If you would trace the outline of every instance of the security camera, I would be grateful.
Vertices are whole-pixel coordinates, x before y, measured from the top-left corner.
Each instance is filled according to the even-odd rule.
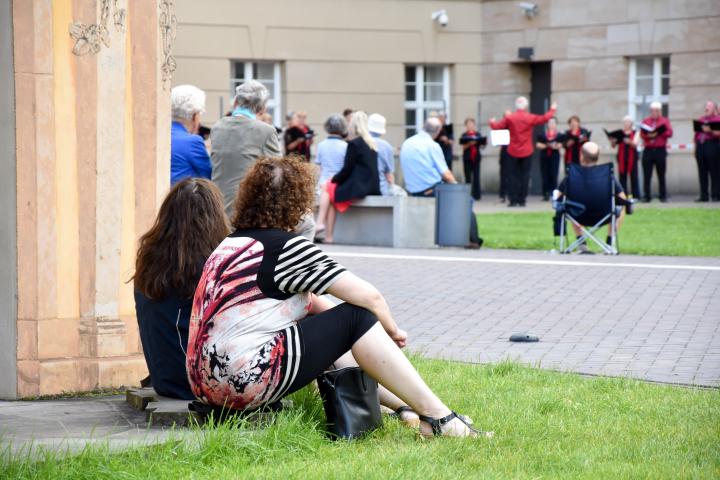
[[[536,4],[528,2],[520,2],[518,5],[523,11],[526,17],[531,18],[538,14],[539,10],[539,6]]]
[[[449,19],[447,13],[445,9],[443,9],[432,13],[431,17],[433,21],[434,21],[443,27],[446,27],[449,21]]]

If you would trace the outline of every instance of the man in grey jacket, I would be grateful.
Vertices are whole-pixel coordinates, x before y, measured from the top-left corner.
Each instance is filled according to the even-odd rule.
[[[240,183],[254,162],[261,157],[281,157],[280,146],[275,128],[259,119],[265,111],[269,93],[263,84],[254,80],[249,80],[237,87],[233,107],[232,115],[221,118],[212,128],[210,137],[212,148],[211,156],[212,168],[212,180],[220,189],[223,195],[226,214],[231,220],[234,215],[234,204]],[[303,220],[296,231],[312,241],[314,236],[314,222],[311,212]]]

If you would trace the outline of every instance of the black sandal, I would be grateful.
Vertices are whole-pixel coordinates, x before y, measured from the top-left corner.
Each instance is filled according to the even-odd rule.
[[[415,411],[411,407],[407,405],[403,405],[395,409],[394,413],[388,415],[392,418],[396,418],[401,419],[401,414],[405,412],[410,412],[415,413]]]
[[[419,420],[429,424],[432,429],[433,436],[442,436],[442,427],[451,421],[456,418],[466,425],[472,434],[475,434],[469,436],[485,436],[489,438],[493,435],[493,432],[485,432],[476,430],[473,425],[465,415],[460,415],[453,411],[448,416],[438,419],[419,414]]]

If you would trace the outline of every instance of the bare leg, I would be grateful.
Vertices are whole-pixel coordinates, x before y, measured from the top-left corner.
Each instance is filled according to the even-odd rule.
[[[408,405],[382,385],[378,383],[378,391],[380,404],[394,411],[401,407]],[[338,368],[357,367],[358,364],[350,351],[340,357],[335,363],[335,367]],[[414,428],[417,428],[419,424],[419,419],[416,413],[409,411],[405,411],[400,414],[400,419],[408,425]]]
[[[358,365],[380,384],[381,404],[394,410],[403,405],[409,405],[415,412],[435,418],[443,418],[451,412],[428,387],[405,356],[384,330],[379,321],[353,345],[351,352],[346,353],[335,362],[337,367]],[[336,305],[326,297],[312,295],[310,314],[316,314],[332,308]],[[444,426],[443,433],[452,436],[467,436],[469,431],[463,423],[455,419]],[[425,425],[424,433],[429,433],[429,426]],[[406,423],[411,424],[405,417],[401,417]]]
[[[325,228],[326,224],[326,219],[328,214],[328,210],[330,206],[330,199],[329,195],[323,187],[320,198],[319,205],[316,229],[319,231]]]
[[[582,234],[582,230],[578,226],[573,223],[571,223],[572,228],[576,236],[576,237],[580,237]]]
[[[334,226],[335,226],[337,212],[334,206],[330,205],[327,214],[327,218],[325,238],[326,243],[332,243],[333,241]]]
[[[429,388],[405,356],[390,338],[383,329],[382,325],[378,322],[352,346],[352,353],[361,368],[373,378],[402,400],[420,414],[435,418],[443,418],[452,412]],[[457,419],[453,419],[443,427],[443,434],[450,436],[468,436],[470,432],[466,425]],[[430,426],[422,422],[421,431],[426,434],[430,433]]]

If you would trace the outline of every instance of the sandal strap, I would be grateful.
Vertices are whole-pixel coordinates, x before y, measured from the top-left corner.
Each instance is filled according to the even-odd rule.
[[[423,415],[419,415],[419,419],[427,423],[431,426],[434,436],[438,436],[442,435],[442,426],[453,420],[455,418],[460,418],[456,412],[452,411],[449,415],[439,419]]]
[[[453,411],[451,413],[443,418],[437,419],[423,415],[419,415],[419,419],[427,423],[431,426],[434,436],[442,436],[442,426],[443,426],[456,418],[468,427],[469,430],[477,434],[485,433],[477,430],[473,427],[473,425],[466,420],[465,416],[460,415]]]
[[[415,411],[411,407],[407,405],[403,405],[394,410],[397,415],[400,415],[405,412],[413,412]]]

